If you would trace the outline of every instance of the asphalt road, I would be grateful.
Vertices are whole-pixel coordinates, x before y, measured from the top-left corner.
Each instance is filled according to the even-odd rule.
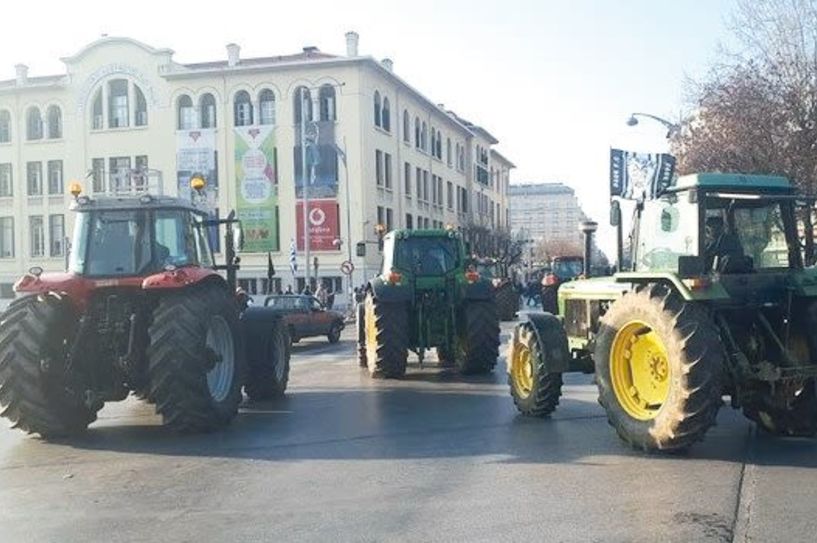
[[[817,528],[817,440],[774,439],[758,435],[740,415],[725,407],[706,440],[684,455],[649,456],[626,449],[609,428],[589,376],[569,376],[561,406],[550,421],[518,418],[507,392],[503,363],[491,377],[465,379],[432,366],[411,368],[405,381],[373,381],[356,367],[349,330],[338,345],[328,345],[324,339],[308,340],[294,349],[290,393],[280,402],[246,405],[230,430],[214,435],[179,437],[164,432],[151,408],[135,400],[107,406],[85,437],[60,444],[42,442],[11,430],[0,430],[0,542],[181,541],[614,541],[815,541]]]

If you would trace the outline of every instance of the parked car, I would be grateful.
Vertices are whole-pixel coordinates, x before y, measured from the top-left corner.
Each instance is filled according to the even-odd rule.
[[[272,307],[284,315],[284,319],[289,329],[290,336],[293,343],[297,342],[301,339],[307,337],[326,336],[331,344],[339,341],[340,335],[344,327],[344,317],[342,313],[327,309],[315,296],[305,295],[291,295],[285,294],[266,296],[264,303],[264,307]]]

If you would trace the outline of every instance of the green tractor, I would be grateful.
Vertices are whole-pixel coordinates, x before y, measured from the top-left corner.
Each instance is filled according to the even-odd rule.
[[[478,273],[468,258],[464,243],[459,233],[452,230],[398,230],[388,233],[383,240],[383,260],[381,273],[367,284],[364,301],[358,305],[358,349],[360,366],[367,367],[372,377],[399,378],[405,375],[409,350],[416,353],[422,366],[426,349],[436,348],[439,361],[444,366],[454,366],[463,374],[482,374],[492,371],[498,358],[499,324],[491,282]]]
[[[494,292],[499,318],[502,321],[511,321],[516,319],[518,314],[520,297],[511,278],[507,265],[499,260],[488,258],[475,260],[476,269],[480,274],[491,282]]]
[[[580,279],[562,285],[558,293],[558,315],[538,314],[516,327],[508,349],[508,369],[511,394],[518,409],[524,415],[546,416],[558,406],[563,372],[594,372],[600,401],[618,435],[633,447],[646,450],[683,450],[702,438],[715,421],[724,396],[766,432],[781,435],[813,436],[817,430],[817,337],[817,269],[804,266],[802,237],[812,234],[806,229],[798,229],[798,211],[811,212],[814,200],[795,193],[787,178],[732,174],[699,174],[682,177],[656,198],[636,202],[630,245],[632,266],[609,277]],[[610,222],[619,229],[618,262],[623,262],[621,213],[618,200],[613,202]]]

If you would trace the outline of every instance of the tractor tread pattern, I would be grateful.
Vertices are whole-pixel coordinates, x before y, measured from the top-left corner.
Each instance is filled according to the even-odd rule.
[[[516,407],[520,414],[531,417],[545,417],[551,414],[557,408],[562,392],[562,373],[548,373],[548,354],[554,349],[564,350],[565,354],[568,348],[566,335],[558,320],[555,326],[542,326],[535,330],[531,321],[518,324],[510,341],[506,364],[510,365],[513,358],[513,351],[515,340],[527,345],[535,365],[533,374],[534,380],[530,395],[526,397],[519,395],[516,391],[511,374],[508,377],[510,392]]]
[[[661,283],[642,286],[618,299],[602,318],[595,352],[596,380],[599,390],[599,402],[606,411],[609,424],[614,427],[621,439],[635,449],[646,451],[659,450],[684,450],[703,438],[708,429],[713,425],[722,403],[721,397],[724,350],[716,327],[704,307],[685,302],[667,286]],[[671,388],[667,400],[655,418],[648,424],[629,418],[619,406],[609,378],[609,353],[618,325],[635,317],[658,320],[671,331],[669,344],[665,343],[671,368],[679,374],[673,381],[678,387]]]
[[[246,330],[251,333],[255,333],[259,335],[252,339],[247,336],[246,341],[258,340],[261,336],[265,338],[265,348],[258,353],[262,355],[260,360],[247,360],[248,379],[244,387],[245,392],[252,401],[261,401],[283,397],[288,385],[290,369],[291,345],[288,328],[281,320],[276,320],[270,329],[267,325],[264,330]],[[281,378],[276,377],[279,364],[284,364],[284,370]]]
[[[371,292],[367,296],[367,303],[373,305],[376,333],[376,347],[373,352],[367,352],[367,360],[370,373],[374,378],[399,378],[405,375],[407,363],[409,339],[409,324],[407,306],[401,303],[385,302],[377,300]]]
[[[201,285],[164,295],[157,304],[149,330],[150,342],[148,349],[149,401],[155,405],[156,412],[162,416],[165,425],[181,433],[208,432],[222,428],[235,417],[241,398],[241,386],[243,382],[244,356],[236,309],[226,289],[215,285]],[[206,376],[206,338],[208,318],[213,315],[222,315],[232,329],[236,365],[230,392],[223,402],[216,404],[209,391]]]
[[[457,360],[459,372],[464,375],[486,374],[491,372],[497,364],[500,332],[500,328],[496,305],[493,300],[467,301],[463,309],[464,327],[461,341],[465,340],[462,346],[462,354]]]
[[[509,281],[504,281],[494,292],[500,321],[512,321],[516,318],[519,307],[519,297],[513,284]]]

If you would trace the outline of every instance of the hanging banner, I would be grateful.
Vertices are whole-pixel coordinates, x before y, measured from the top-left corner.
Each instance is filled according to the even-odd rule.
[[[331,251],[341,249],[334,242],[340,235],[338,202],[334,199],[313,200],[309,199],[308,223],[310,244],[310,250],[317,251]],[[296,236],[298,250],[303,250],[303,203],[296,203]]]
[[[616,149],[610,149],[610,195],[628,199],[652,199],[657,197],[673,184],[674,178],[676,158],[669,154],[660,154],[640,153]]]
[[[278,190],[277,159],[273,126],[254,126],[252,127],[235,127],[236,207],[237,216],[241,220],[245,241],[244,252],[277,252],[279,248],[278,217]]]
[[[206,209],[211,219],[218,219],[219,185],[218,173],[216,161],[216,129],[196,129],[194,130],[180,130],[176,132],[177,160],[176,172],[177,176],[177,189],[179,197],[195,202],[198,207]],[[211,247],[216,252],[220,251],[220,240],[218,227],[214,226],[208,229],[208,236]],[[206,182],[205,190],[198,194],[190,187],[190,180],[195,175],[202,176]]]

